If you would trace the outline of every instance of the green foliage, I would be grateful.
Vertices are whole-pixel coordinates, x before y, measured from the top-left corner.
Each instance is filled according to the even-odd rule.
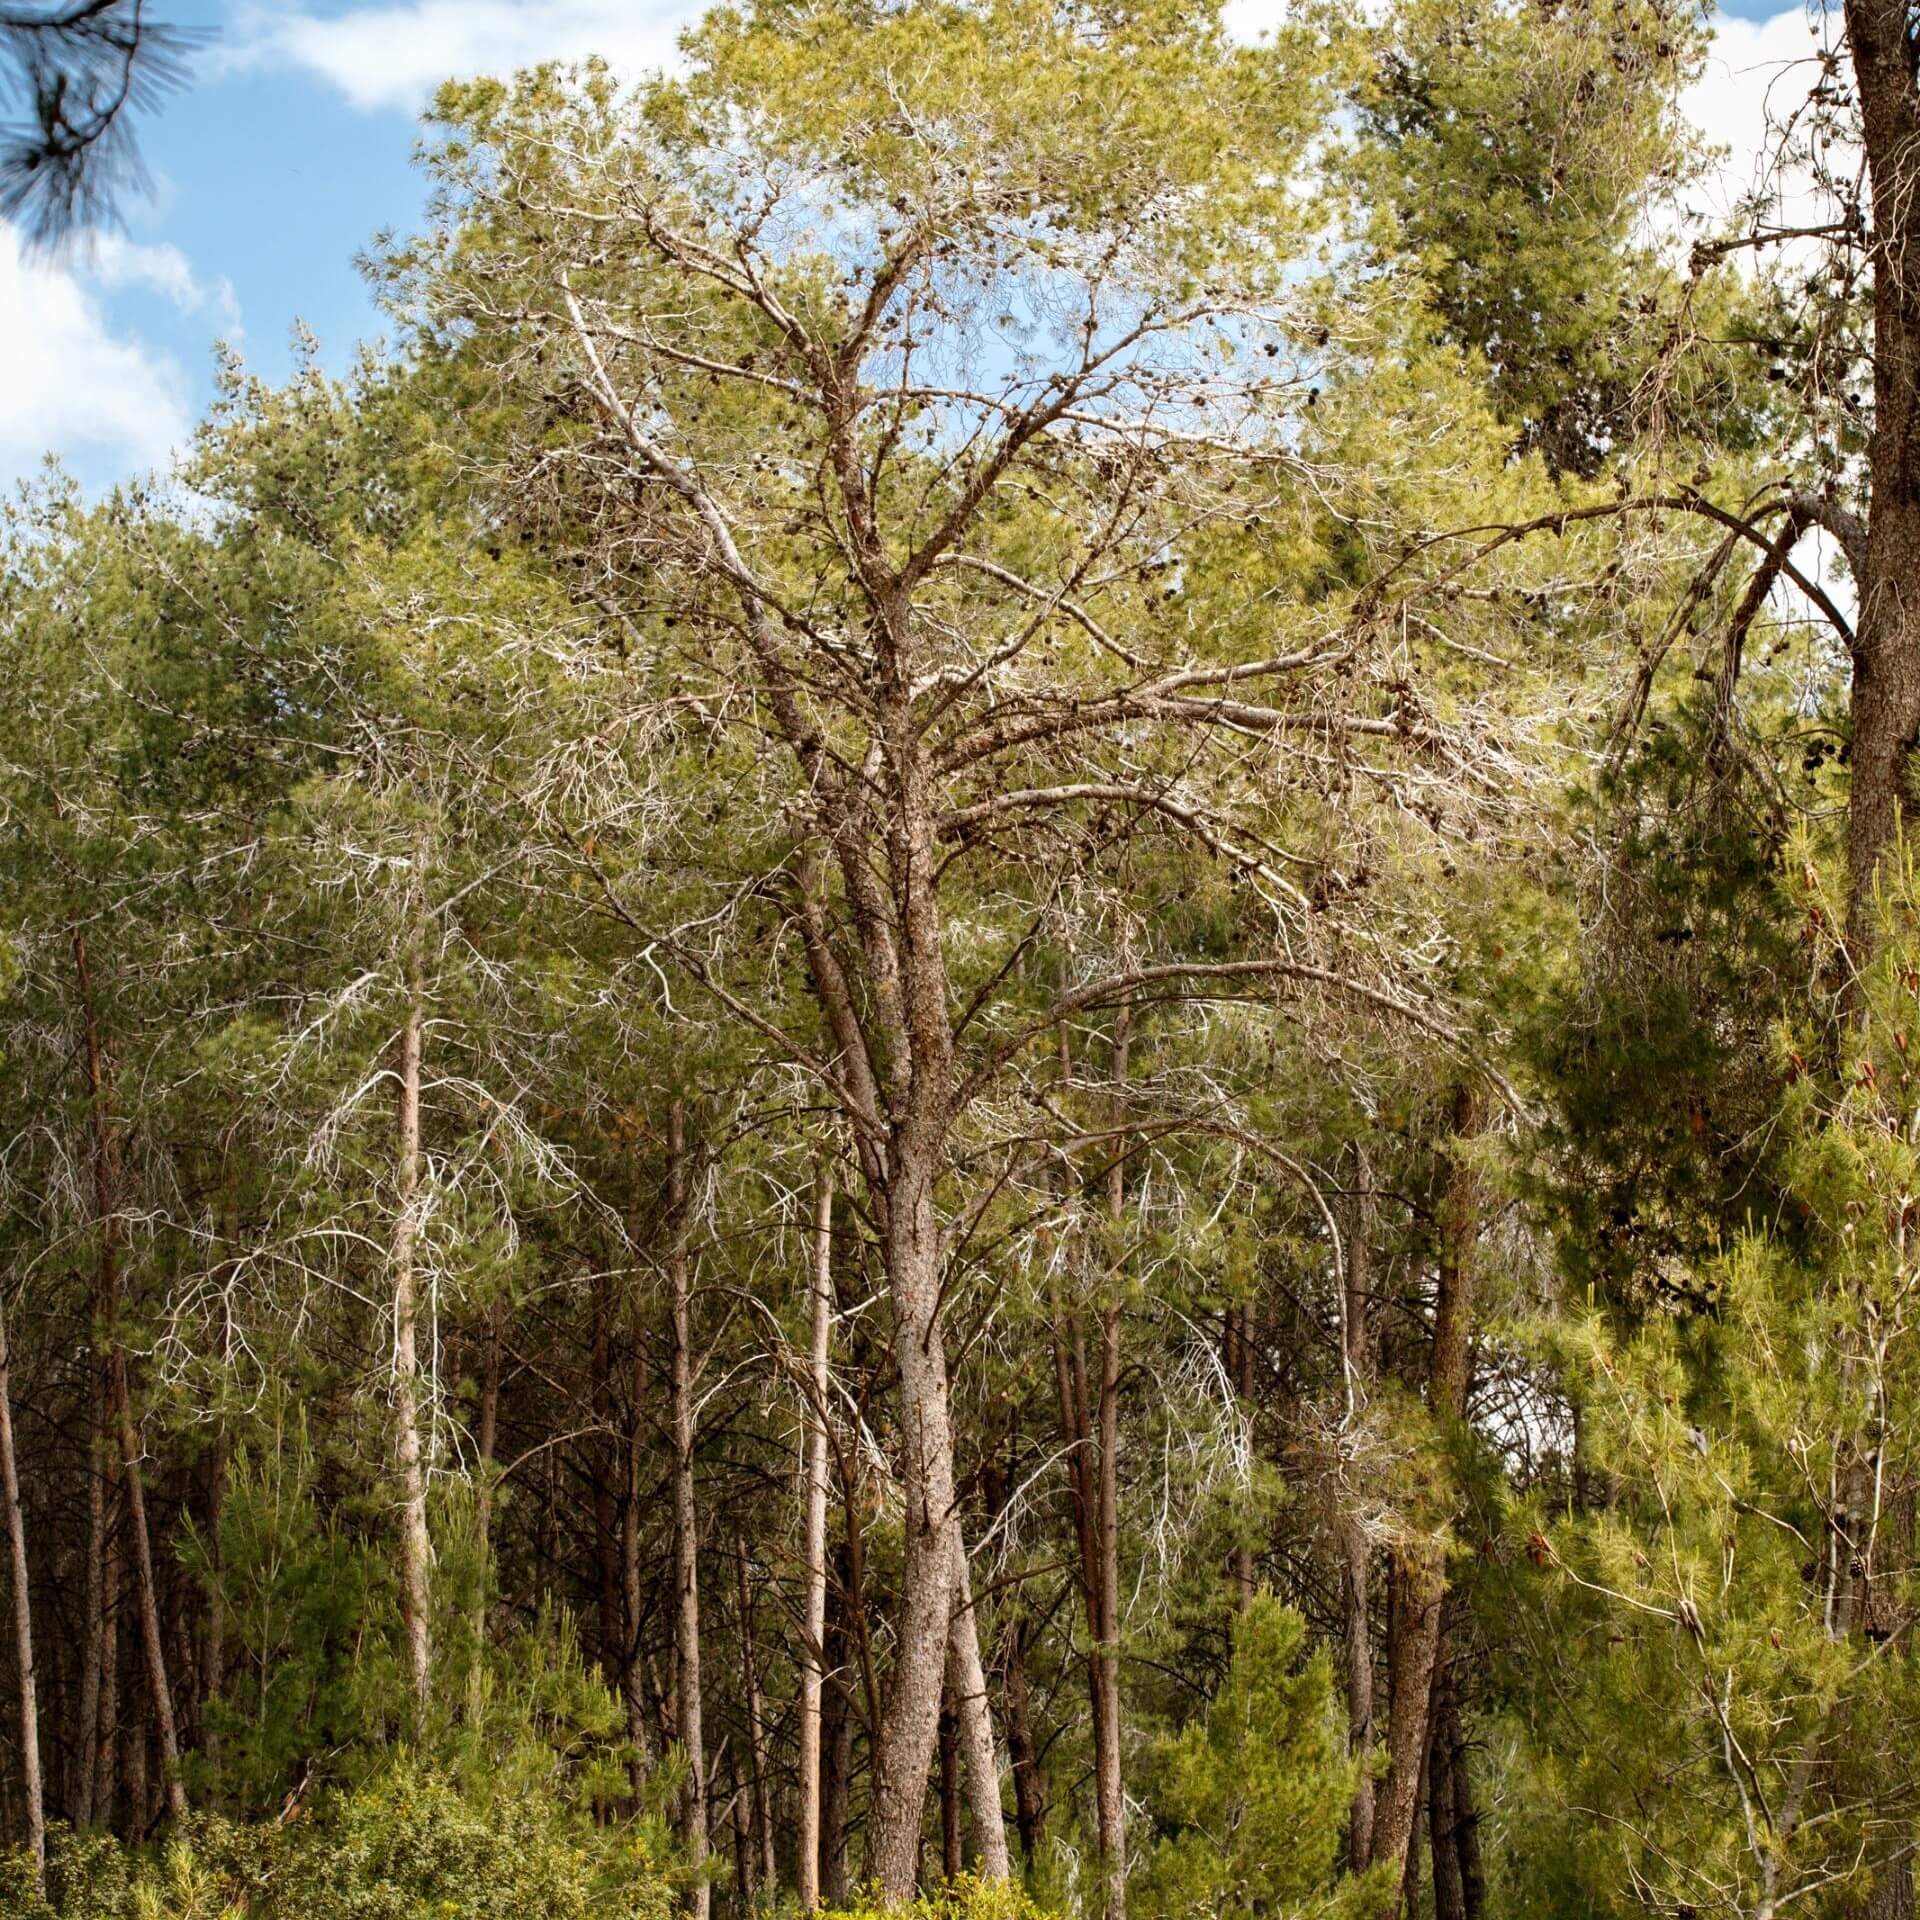
[[[845,1907],[823,1909],[822,1920],[1058,1920],[1057,1916],[1016,1883],[990,1881],[966,1873],[954,1879],[939,1882],[908,1902],[888,1903],[872,1893],[864,1894]]]
[[[131,1849],[99,1836],[54,1835],[50,1851],[48,1904],[33,1899],[17,1855],[4,1864],[16,1887],[6,1911],[25,1920],[303,1920],[569,1920],[665,1920],[674,1907],[674,1889],[645,1826],[598,1827],[563,1798],[521,1786],[465,1793],[430,1768],[402,1760],[354,1789],[329,1792],[278,1821],[250,1826],[203,1814],[151,1851]]]
[[[1151,1802],[1159,1838],[1132,1900],[1142,1914],[1174,1917],[1200,1912],[1223,1916],[1364,1916],[1391,1908],[1390,1890],[1381,1876],[1343,1876],[1341,1858],[1346,1815],[1358,1778],[1358,1765],[1347,1756],[1344,1717],[1337,1705],[1327,1648],[1308,1651],[1306,1625],[1299,1614],[1265,1592],[1255,1597],[1234,1623],[1231,1660],[1223,1683],[1204,1713],[1164,1746],[1157,1759]]]

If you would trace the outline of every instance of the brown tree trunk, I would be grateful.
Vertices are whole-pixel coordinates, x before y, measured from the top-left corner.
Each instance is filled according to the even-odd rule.
[[[140,1442],[132,1416],[124,1348],[113,1348],[114,1396],[121,1441],[124,1491],[133,1553],[137,1604],[147,1686],[160,1752],[167,1811],[178,1817],[188,1811],[173,1704],[171,1695],[140,1468]]]
[[[848,1837],[855,1721],[850,1677],[853,1651],[849,1626],[847,1555],[843,1547],[841,1558],[841,1579],[835,1584],[826,1649],[827,1675],[823,1704],[819,1877],[824,1903],[836,1908],[847,1907],[852,1893]]]
[[[1363,1770],[1354,1791],[1349,1820],[1349,1861],[1357,1872],[1371,1862],[1375,1813],[1375,1784],[1371,1770],[1374,1735],[1374,1677],[1370,1585],[1371,1544],[1359,1519],[1343,1504],[1334,1524],[1342,1614],[1350,1753],[1361,1760]],[[1345,1212],[1343,1359],[1348,1391],[1356,1402],[1372,1387],[1375,1351],[1371,1318],[1373,1205],[1371,1164],[1363,1146],[1353,1149],[1353,1186]]]
[[[1444,1553],[1436,1543],[1418,1542],[1401,1549],[1394,1572],[1394,1620],[1389,1649],[1388,1768],[1376,1808],[1371,1859],[1406,1867],[1415,1830],[1422,1770],[1426,1755],[1433,1675],[1447,1587]],[[1476,1181],[1464,1154],[1457,1149],[1444,1196],[1427,1405],[1442,1432],[1464,1416],[1474,1254],[1479,1225]],[[1454,1101],[1453,1131],[1462,1147],[1479,1131],[1478,1102],[1471,1088],[1463,1085]]]
[[[673,1494],[675,1573],[675,1687],[678,1737],[686,1758],[688,1779],[682,1805],[683,1846],[696,1875],[688,1898],[695,1920],[708,1920],[711,1888],[701,1869],[708,1852],[708,1820],[703,1722],[698,1567],[698,1526],[694,1478],[696,1438],[690,1320],[690,1268],[687,1221],[687,1154],[683,1103],[675,1098],[668,1111],[669,1294],[672,1344],[670,1386],[674,1449]]]
[[[395,1465],[400,1507],[400,1601],[416,1720],[424,1728],[432,1697],[431,1604],[431,1540],[428,1526],[426,1474],[421,1422],[415,1258],[420,1202],[422,1049],[424,1026],[424,940],[417,897],[405,965],[406,1007],[400,1047],[396,1153],[396,1200],[391,1252],[394,1329],[394,1401]],[[416,850],[415,892],[424,884],[424,853]]]
[[[827,1432],[831,1329],[833,1316],[832,1261],[833,1176],[830,1164],[823,1160],[817,1177],[810,1266],[811,1324],[805,1449],[804,1592],[798,1712],[798,1829],[796,1845],[797,1884],[802,1912],[812,1912],[820,1903],[822,1694],[827,1592],[827,1539],[829,1436]]]
[[[1920,733],[1920,212],[1913,199],[1913,155],[1920,146],[1920,95],[1914,80],[1906,0],[1846,0],[1844,14],[1858,97],[1873,216],[1874,408],[1869,467],[1871,498],[1863,552],[1854,556],[1859,607],[1853,652],[1851,774],[1848,827],[1848,935],[1855,969],[1865,968],[1875,944],[1873,889],[1875,873],[1902,813],[1911,807],[1907,765]]]
[[[770,1886],[776,1880],[775,1844],[768,1783],[764,1709],[755,1636],[748,1555],[744,1534],[736,1537],[737,1597],[744,1700],[747,1723],[753,1841],[756,1852],[759,1879]]]
[[[641,1518],[646,1459],[643,1416],[648,1386],[646,1351],[639,1324],[636,1301],[632,1329],[632,1355],[622,1518],[623,1682],[629,1741],[634,1751],[632,1787],[637,1796],[656,1756],[647,1714],[645,1671],[640,1644],[642,1604]]]
[[[1003,1691],[1014,1792],[1016,1826],[1023,1861],[1031,1868],[1046,1818],[1046,1790],[1041,1768],[1038,1744],[1033,1731],[1029,1683],[1025,1663],[1026,1622],[1018,1614],[1007,1623],[1002,1656]]]
[[[104,1376],[96,1355],[90,1375],[86,1558],[84,1576],[84,1631],[81,1658],[78,1718],[79,1738],[69,1799],[73,1824],[84,1829],[95,1818],[101,1687],[106,1626],[107,1490],[108,1467],[104,1411],[105,1407]],[[95,1344],[98,1348],[99,1330],[96,1325]]]
[[[0,1498],[4,1498],[20,1718],[21,1770],[27,1844],[37,1889],[45,1895],[46,1826],[25,1523],[21,1505],[11,1406],[11,1353],[4,1317],[4,1303],[0,1301]]]
[[[957,1523],[953,1530],[954,1576],[954,1629],[949,1642],[948,1680],[953,1706],[957,1744],[964,1756],[967,1800],[973,1826],[978,1873],[986,1880],[1007,1881],[1011,1876],[1000,1787],[1000,1766],[992,1722],[987,1682],[981,1657],[970,1573],[962,1533]]]
[[[1454,1768],[1458,1758],[1451,1740],[1451,1658],[1444,1636],[1433,1677],[1433,1698],[1430,1711],[1427,1795],[1435,1920],[1466,1920],[1466,1906],[1459,1844]]]
[[[476,1407],[475,1442],[477,1455],[476,1534],[479,1559],[479,1586],[473,1609],[474,1661],[469,1683],[469,1717],[477,1721],[484,1701],[489,1602],[493,1584],[492,1534],[502,1361],[507,1306],[504,1298],[497,1298],[488,1305]]]
[[[895,1348],[902,1422],[901,1479],[905,1500],[905,1552],[895,1654],[878,1735],[866,1838],[866,1875],[889,1900],[909,1899],[916,1883],[924,1800],[934,1749],[952,1620],[955,1513],[954,1448],[946,1355],[939,1321],[942,1237],[935,1206],[933,1144],[916,1151],[901,1147],[889,1191],[883,1241],[896,1322]]]
[[[952,1688],[949,1684],[938,1722],[938,1784],[941,1819],[943,1875],[949,1881],[957,1879],[964,1870],[959,1780],[960,1768],[958,1723]]]

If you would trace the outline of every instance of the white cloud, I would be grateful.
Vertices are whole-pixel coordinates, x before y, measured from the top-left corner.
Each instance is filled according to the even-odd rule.
[[[487,73],[502,75],[542,62],[601,55],[627,75],[677,63],[676,37],[704,11],[698,0],[492,0],[407,0],[404,4],[361,6],[333,15],[263,9],[249,17],[230,59],[238,65],[293,66],[324,78],[363,111],[390,107],[417,113],[444,79]]]
[[[1713,223],[1725,221],[1739,199],[1769,182],[1782,194],[1781,217],[1792,223],[1824,217],[1812,206],[1804,180],[1772,180],[1771,163],[1782,125],[1805,103],[1818,78],[1817,56],[1839,33],[1838,21],[1824,14],[1812,19],[1803,7],[1796,7],[1756,22],[1719,14],[1704,73],[1683,98],[1682,108],[1713,144],[1727,151],[1694,193],[1695,206]]]
[[[183,251],[171,243],[139,243],[111,231],[91,235],[78,256],[88,279],[109,291],[138,286],[159,294],[183,314],[192,315],[210,311],[218,315],[229,343],[238,345],[243,331],[238,302],[230,279],[223,274],[203,284]]]
[[[190,382],[177,360],[146,342],[115,333],[96,296],[72,265],[26,257],[13,227],[0,223],[0,367],[0,473],[30,472],[50,450],[78,468],[124,472],[164,464],[191,431]],[[131,249],[140,261],[102,271],[101,284],[112,285],[116,270],[166,290],[179,284],[170,265],[150,257],[172,249]]]

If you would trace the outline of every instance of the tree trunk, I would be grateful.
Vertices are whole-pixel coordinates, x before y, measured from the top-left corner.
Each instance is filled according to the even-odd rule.
[[[160,1750],[166,1806],[175,1817],[184,1816],[188,1809],[166,1659],[140,1467],[140,1443],[132,1415],[124,1348],[113,1348],[114,1395],[121,1442],[126,1507],[134,1557],[136,1596],[147,1685]]]
[[[502,1296],[489,1303],[476,1408],[475,1441],[477,1455],[476,1532],[479,1562],[479,1587],[475,1598],[471,1629],[475,1646],[469,1688],[469,1716],[477,1722],[484,1701],[489,1601],[493,1583],[492,1550],[492,1521],[495,1496],[494,1474],[498,1441],[498,1421],[506,1311],[506,1300]]]
[[[1117,1270],[1106,1279],[1109,1295],[1101,1314],[1098,1469],[1093,1522],[1098,1571],[1093,1587],[1092,1680],[1100,1705],[1095,1717],[1097,1806],[1100,1850],[1105,1869],[1106,1920],[1124,1920],[1127,1889],[1126,1803],[1122,1767],[1118,1538],[1119,1391],[1121,1371],[1122,1306],[1115,1293],[1121,1278]],[[1130,1014],[1124,1007],[1117,1013],[1113,1049],[1115,1127],[1126,1124],[1130,1049]],[[1126,1142],[1123,1134],[1115,1140],[1108,1175],[1108,1212],[1117,1242],[1125,1208]]]
[[[764,1708],[755,1638],[748,1555],[744,1535],[736,1535],[736,1548],[739,1630],[748,1737],[753,1842],[756,1852],[759,1880],[770,1886],[776,1881],[775,1843],[768,1784]]]
[[[1375,1812],[1375,1783],[1370,1769],[1374,1737],[1374,1672],[1370,1592],[1371,1544],[1361,1523],[1344,1503],[1336,1516],[1335,1533],[1342,1612],[1350,1753],[1362,1761],[1362,1772],[1354,1791],[1349,1820],[1349,1861],[1357,1872],[1371,1863]],[[1343,1333],[1343,1361],[1350,1394],[1357,1399],[1372,1385],[1374,1350],[1371,1314],[1373,1206],[1371,1166],[1364,1148],[1356,1145],[1353,1153],[1354,1183],[1346,1213]]]
[[[938,1721],[938,1782],[941,1819],[943,1876],[949,1881],[957,1879],[964,1870],[959,1782],[960,1764],[957,1714],[950,1680]]]
[[[643,1414],[648,1392],[647,1360],[636,1301],[632,1317],[632,1353],[622,1525],[623,1649],[623,1683],[629,1741],[634,1750],[632,1788],[637,1797],[656,1754],[647,1717],[645,1671],[640,1642],[642,1605],[641,1506],[645,1476],[646,1454]]]
[[[1388,1769],[1376,1810],[1371,1860],[1406,1867],[1416,1824],[1422,1770],[1426,1754],[1433,1676],[1447,1588],[1444,1552],[1433,1542],[1417,1542],[1402,1549],[1395,1571],[1395,1614],[1389,1652]],[[1444,1201],[1427,1403],[1436,1426],[1445,1432],[1465,1411],[1473,1264],[1478,1221],[1476,1182],[1464,1154],[1456,1149]],[[1462,1086],[1454,1101],[1453,1131],[1463,1147],[1478,1131],[1478,1104],[1471,1087]]]
[[[833,1176],[830,1163],[823,1161],[817,1178],[811,1254],[811,1329],[805,1450],[804,1595],[798,1714],[799,1748],[797,1882],[802,1912],[811,1912],[820,1904],[822,1694],[827,1592],[827,1539],[829,1436],[827,1431],[831,1327],[833,1314],[832,1263]]]
[[[416,897],[405,965],[406,1004],[399,1063],[396,1157],[396,1203],[392,1242],[395,1461],[400,1503],[400,1601],[417,1725],[424,1728],[431,1704],[431,1546],[421,1421],[415,1256],[420,1200],[422,1051],[424,1026],[423,931],[418,923],[420,904]],[[415,892],[424,884],[424,853],[415,851]]]
[[[964,1757],[968,1807],[972,1818],[978,1872],[986,1880],[1006,1881],[1011,1879],[1000,1787],[1000,1767],[992,1723],[987,1683],[979,1648],[978,1630],[966,1550],[959,1526],[953,1528],[954,1580],[954,1629],[949,1641],[949,1686],[954,1705],[957,1745]]]
[[[1435,1920],[1467,1920],[1459,1841],[1454,1768],[1458,1759],[1450,1737],[1452,1680],[1450,1651],[1444,1639],[1435,1666],[1430,1717],[1427,1793]]]
[[[1018,1614],[1007,1623],[1002,1664],[1003,1690],[1014,1791],[1016,1824],[1022,1859],[1031,1868],[1046,1818],[1046,1787],[1041,1771],[1038,1743],[1033,1732],[1030,1693],[1025,1664],[1026,1623]]]
[[[840,1909],[850,1904],[851,1888],[848,1835],[855,1719],[849,1676],[852,1655],[845,1553],[842,1549],[842,1579],[836,1584],[827,1644],[827,1681],[823,1700],[821,1823],[819,1874],[824,1902]]]
[[[84,1829],[95,1817],[101,1688],[106,1630],[107,1489],[108,1485],[104,1377],[97,1355],[90,1371],[89,1442],[87,1464],[87,1532],[84,1583],[84,1632],[80,1670],[78,1746],[69,1798],[73,1824]]]
[[[1853,652],[1851,773],[1848,827],[1848,936],[1854,970],[1865,969],[1875,943],[1873,880],[1902,813],[1911,806],[1907,764],[1920,734],[1920,212],[1913,199],[1913,154],[1920,145],[1920,94],[1914,83],[1908,7],[1903,0],[1845,0],[1844,17],[1857,88],[1872,207],[1874,412],[1869,464],[1871,494]]]
[[[900,1474],[905,1500],[905,1555],[895,1654],[878,1735],[866,1841],[866,1875],[888,1901],[910,1898],[916,1882],[925,1794],[933,1756],[952,1620],[955,1513],[954,1452],[946,1355],[939,1320],[943,1244],[934,1201],[935,1157],[930,1141],[918,1151],[900,1147],[887,1197],[883,1244],[896,1324],[895,1350],[902,1421]]]
[[[702,1700],[697,1517],[694,1476],[696,1442],[690,1324],[690,1280],[687,1225],[686,1151],[683,1103],[676,1098],[670,1105],[668,1142],[669,1282],[672,1347],[670,1388],[674,1446],[673,1496],[676,1607],[675,1620],[675,1684],[678,1737],[687,1761],[688,1781],[682,1804],[683,1845],[696,1876],[688,1898],[695,1920],[708,1920],[711,1887],[701,1870],[708,1854],[708,1823]]]
[[[25,1524],[21,1505],[11,1406],[11,1353],[4,1317],[4,1303],[0,1301],[0,1497],[4,1497],[8,1548],[20,1721],[22,1786],[27,1842],[37,1889],[45,1893],[46,1827]]]

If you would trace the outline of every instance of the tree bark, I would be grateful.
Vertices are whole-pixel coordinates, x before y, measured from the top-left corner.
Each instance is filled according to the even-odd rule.
[[[895,1347],[902,1419],[901,1477],[905,1499],[905,1554],[895,1656],[879,1728],[866,1842],[866,1875],[889,1901],[907,1900],[916,1884],[923,1806],[935,1742],[951,1622],[955,1517],[954,1449],[946,1356],[939,1322],[942,1237],[936,1213],[934,1156],[930,1145],[910,1157],[903,1149],[889,1193],[883,1242],[896,1319]]]
[[[189,1806],[182,1775],[177,1728],[169,1680],[140,1469],[140,1443],[132,1415],[124,1349],[116,1344],[113,1349],[114,1395],[121,1442],[124,1490],[134,1557],[136,1595],[146,1679],[163,1772],[165,1804],[175,1817],[185,1816]]]
[[[981,1656],[967,1553],[959,1525],[953,1528],[954,1578],[954,1628],[949,1641],[949,1687],[954,1704],[957,1744],[964,1758],[967,1798],[973,1826],[978,1872],[983,1879],[1005,1882],[1011,1878],[1000,1786],[1001,1771],[993,1729],[987,1683]]]
[[[1419,1542],[1402,1549],[1394,1571],[1395,1611],[1389,1653],[1388,1769],[1376,1809],[1371,1860],[1406,1868],[1415,1831],[1422,1771],[1426,1755],[1433,1677],[1447,1586],[1444,1553],[1436,1542]],[[1436,1425],[1443,1433],[1464,1415],[1474,1255],[1479,1222],[1476,1183],[1468,1161],[1457,1145],[1444,1196],[1427,1404]],[[1479,1126],[1478,1100],[1470,1087],[1462,1085],[1454,1101],[1453,1130],[1460,1147],[1472,1139]]]
[[[1872,209],[1874,423],[1869,458],[1870,504],[1863,553],[1855,557],[1859,606],[1853,651],[1851,774],[1848,826],[1848,938],[1855,973],[1867,965],[1877,938],[1873,892],[1878,865],[1912,799],[1908,763],[1920,732],[1920,211],[1913,202],[1913,156],[1920,143],[1920,95],[1914,80],[1906,0],[1845,0],[1844,17],[1857,90]]]
[[[0,1301],[0,1495],[5,1502],[21,1737],[21,1770],[27,1842],[37,1889],[45,1893],[46,1825],[25,1522],[20,1497],[11,1403],[11,1352],[4,1316],[4,1303]]]
[[[740,1647],[747,1723],[753,1843],[756,1851],[759,1879],[769,1886],[776,1881],[775,1841],[769,1796],[764,1708],[754,1627],[748,1554],[744,1534],[735,1537]]]
[[[416,849],[413,912],[405,964],[406,1006],[400,1046],[396,1156],[396,1203],[391,1255],[394,1328],[394,1397],[395,1463],[400,1505],[400,1601],[416,1719],[423,1728],[432,1703],[431,1614],[431,1540],[428,1526],[425,1462],[421,1430],[415,1257],[420,1201],[422,1051],[424,1026],[424,946],[419,890],[424,884],[424,850]]]
[[[943,1877],[949,1881],[957,1879],[964,1870],[960,1790],[959,1786],[960,1764],[957,1713],[950,1679],[938,1722],[938,1789],[941,1820]]]
[[[687,1155],[683,1101],[670,1103],[668,1121],[669,1294],[672,1344],[670,1386],[674,1449],[673,1494],[676,1610],[675,1615],[675,1684],[678,1737],[686,1758],[688,1779],[682,1803],[683,1844],[696,1875],[688,1898],[694,1920],[708,1920],[711,1888],[701,1869],[708,1855],[708,1820],[703,1722],[698,1567],[698,1527],[694,1476],[696,1435],[690,1324],[690,1270],[687,1223]]]
[[[833,1313],[832,1268],[833,1175],[830,1163],[823,1161],[817,1177],[810,1266],[811,1322],[805,1449],[804,1594],[798,1713],[798,1788],[797,1883],[802,1912],[810,1912],[820,1904],[822,1691],[826,1625],[829,1438],[827,1429],[831,1330]]]
[[[1374,1738],[1374,1673],[1370,1589],[1371,1544],[1362,1525],[1347,1505],[1341,1504],[1334,1529],[1342,1610],[1349,1752],[1363,1763],[1349,1815],[1349,1862],[1358,1872],[1371,1862],[1375,1813],[1375,1784],[1371,1769]],[[1346,1210],[1343,1335],[1343,1361],[1349,1392],[1357,1401],[1370,1387],[1375,1366],[1371,1310],[1371,1249],[1373,1229],[1372,1169],[1365,1149],[1357,1144],[1353,1151],[1353,1185]]]

